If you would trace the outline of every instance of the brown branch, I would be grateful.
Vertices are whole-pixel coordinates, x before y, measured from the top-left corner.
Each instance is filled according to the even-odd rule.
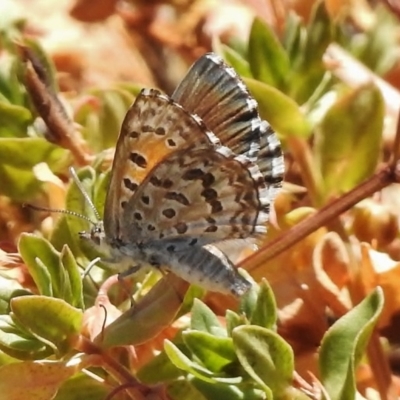
[[[241,262],[240,266],[250,271],[256,269],[265,263],[283,252],[319,228],[325,225],[341,214],[349,209],[362,200],[392,183],[400,181],[399,173],[397,172],[398,168],[393,168],[389,165],[361,184],[354,189],[335,200],[327,204],[316,212],[315,214],[307,218],[294,227],[278,236],[267,244],[257,252],[252,255]]]
[[[100,347],[81,334],[75,344],[75,349],[83,353],[90,355],[96,355],[100,357],[97,360],[97,365],[101,367],[115,378],[120,384],[129,389],[132,398],[139,400],[143,400],[146,394],[149,390],[148,386],[143,385],[134,377],[123,363],[119,362],[112,353]]]
[[[22,57],[26,64],[24,75],[24,82],[27,90],[38,113],[45,123],[49,131],[48,140],[66,149],[70,150],[77,164],[81,166],[88,165],[91,161],[91,157],[82,138],[77,132],[72,121],[68,116],[62,104],[51,87],[47,72],[33,52],[26,46],[22,44],[18,44]]]
[[[389,164],[393,171],[395,171],[396,165],[396,164],[400,158],[400,114],[399,112],[399,117],[397,121],[395,138],[394,140],[393,147],[393,151],[391,157],[389,161]]]

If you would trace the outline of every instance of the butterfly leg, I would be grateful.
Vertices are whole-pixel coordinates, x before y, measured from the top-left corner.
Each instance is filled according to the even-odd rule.
[[[131,307],[135,306],[135,302],[132,296],[132,292],[130,287],[129,287],[124,279],[129,276],[137,272],[141,267],[140,265],[135,265],[130,267],[126,270],[122,272],[118,273],[118,280],[122,287],[125,291],[130,299],[131,303]]]
[[[134,274],[135,273],[140,270],[141,266],[141,265],[138,264],[130,267],[124,271],[119,273],[118,275],[118,279],[121,280],[122,280],[127,277]]]

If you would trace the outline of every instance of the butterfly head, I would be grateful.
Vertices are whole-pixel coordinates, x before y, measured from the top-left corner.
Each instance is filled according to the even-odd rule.
[[[83,231],[79,233],[79,237],[82,239],[86,240],[90,240],[95,246],[102,247],[105,243],[106,236],[105,234],[103,221],[99,221],[94,224],[90,231]]]

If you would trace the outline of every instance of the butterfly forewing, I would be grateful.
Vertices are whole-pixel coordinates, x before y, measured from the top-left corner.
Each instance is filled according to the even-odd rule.
[[[142,90],[129,110],[123,122],[116,148],[105,209],[104,224],[106,235],[110,237],[119,237],[119,232],[123,209],[150,171],[163,160],[165,156],[181,148],[191,144],[198,145],[213,146],[219,142],[217,138],[208,131],[200,119],[192,115],[166,96],[155,90]]]
[[[284,170],[284,161],[280,143],[275,133],[268,123],[260,119],[257,103],[252,97],[242,80],[231,67],[226,64],[222,58],[212,53],[207,53],[195,62],[171,97],[190,112],[198,115],[209,129],[220,139],[222,144],[228,147],[237,154],[246,155],[257,164],[269,188],[270,202],[272,202],[278,190],[282,185]]]
[[[246,87],[233,68],[229,67],[220,57],[209,52],[195,62],[187,74],[171,96],[175,101],[183,106],[187,110],[199,116],[210,130],[221,140],[222,144],[228,147],[237,154],[243,154],[254,160],[259,150],[260,138],[262,131],[262,122],[259,117],[256,102],[250,95]]]
[[[270,198],[270,202],[272,203],[278,191],[282,186],[284,171],[284,160],[280,142],[272,128],[264,120],[263,122],[266,128],[263,132],[260,142],[261,145],[259,154],[256,162],[268,188],[268,197]]]

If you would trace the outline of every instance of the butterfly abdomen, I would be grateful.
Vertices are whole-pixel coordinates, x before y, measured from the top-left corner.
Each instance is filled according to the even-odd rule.
[[[165,267],[176,275],[189,282],[200,286],[208,290],[236,296],[241,296],[250,289],[251,283],[241,276],[233,265],[225,255],[225,254],[214,246],[210,245],[203,247],[195,245],[188,247],[184,250],[166,252],[159,249],[162,260],[159,260]]]

